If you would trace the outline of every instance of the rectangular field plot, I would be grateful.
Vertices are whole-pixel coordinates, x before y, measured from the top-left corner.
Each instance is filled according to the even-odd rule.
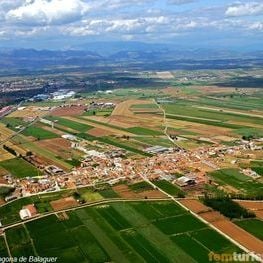
[[[238,226],[242,228],[256,237],[262,240],[263,240],[263,221],[258,219],[248,219],[244,220],[234,222],[238,225]]]
[[[38,176],[39,174],[37,168],[35,168],[35,167],[24,160],[20,158],[16,158],[8,160],[1,162],[0,163],[0,167],[2,167],[8,171],[14,176],[19,178],[26,177],[31,177]]]
[[[260,194],[263,190],[263,184],[259,182],[253,180],[249,177],[243,174],[236,169],[222,169],[210,173],[210,177],[211,176],[219,183],[225,185],[229,185],[239,190],[251,195],[256,194]]]
[[[3,257],[8,257],[8,252],[6,247],[5,242],[3,237],[0,237],[0,258]]]
[[[211,251],[215,251],[223,253],[226,253],[234,250],[238,252],[238,248],[228,240],[224,237],[212,229],[204,229],[194,232],[193,231],[190,235],[191,237],[200,243]]]
[[[124,231],[126,232],[122,232],[122,236],[131,247],[139,254],[143,257],[146,262],[152,262],[152,263],[156,262],[156,263],[160,262],[165,263],[170,261],[158,248],[153,245],[146,239],[136,231]]]
[[[27,128],[23,131],[23,135],[30,136],[34,137],[39,140],[50,139],[57,138],[58,136],[58,135],[54,133],[37,126],[31,126]]]
[[[169,235],[181,233],[198,230],[206,227],[206,225],[200,221],[189,214],[185,215],[158,220],[155,224],[160,230]]]
[[[102,208],[98,207],[96,210],[113,228],[117,230],[121,230],[126,229],[131,227],[131,225],[115,210],[111,207],[109,207],[111,206]]]
[[[161,181],[157,181],[153,182],[154,184],[163,190],[171,195],[176,196],[181,196],[179,195],[183,196],[184,194],[184,192],[178,187],[165,180],[159,180]]]
[[[161,218],[165,218],[170,216],[174,216],[184,214],[187,212],[185,210],[174,203],[168,202],[156,202],[154,203],[149,203],[146,205],[143,203],[134,203],[130,205],[138,212],[144,211],[143,212],[143,216],[150,220],[156,220]]]
[[[21,255],[26,256],[30,256],[35,255],[34,249],[30,237],[27,232],[24,226],[18,226],[13,228],[6,231],[6,236],[10,251],[13,257],[18,257]]]
[[[85,132],[94,127],[78,122],[55,116],[48,116],[50,117],[46,117],[46,119],[53,121],[57,124],[62,126],[67,127],[79,132]]]
[[[26,223],[7,231],[8,242],[11,249],[12,255],[33,255],[58,257],[58,262],[66,263],[103,262],[122,262],[176,263],[187,262],[191,263],[200,262],[209,262],[208,254],[212,251],[217,252],[225,251],[232,253],[239,250],[227,240],[188,213],[175,203],[170,201],[138,201],[134,202],[116,202],[78,209],[63,213],[63,217],[52,215]],[[0,252],[6,249],[0,238]]]

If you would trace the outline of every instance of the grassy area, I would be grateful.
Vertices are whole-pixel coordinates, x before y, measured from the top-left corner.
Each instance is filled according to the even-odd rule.
[[[121,197],[112,189],[107,189],[99,191],[99,194],[104,198],[116,198]]]
[[[137,192],[141,192],[149,190],[153,190],[153,187],[148,183],[144,181],[136,183],[135,184],[129,185],[128,186],[132,191]]]
[[[229,185],[239,190],[244,193],[251,195],[256,195],[262,193],[263,189],[263,184],[259,182],[255,181],[251,178],[243,174],[237,169],[220,169],[222,170],[217,170],[210,173],[208,174],[220,184],[223,185]]]
[[[19,126],[24,126],[27,124],[21,119],[23,118],[8,117],[4,117],[6,118],[2,118],[1,121],[3,123],[10,129],[15,131],[19,131],[15,128]]]
[[[26,223],[25,226],[20,226],[9,230],[8,236],[12,253],[22,255],[26,255],[30,252],[33,256],[36,252],[39,256],[57,256],[60,262],[148,262],[175,262],[174,259],[191,263],[198,262],[202,263],[209,262],[208,253],[212,251],[215,253],[223,252],[228,253],[239,252],[240,250],[223,237],[187,212],[173,202],[166,201],[164,202],[124,202],[79,209],[67,213],[68,219],[60,220],[54,215]],[[174,233],[181,233],[178,235],[170,235]],[[189,249],[189,243],[191,246],[191,252]],[[220,242],[211,242],[212,240],[218,241]]]
[[[58,121],[56,122],[59,126],[60,125],[70,128],[79,132],[86,132],[94,127],[91,126],[86,124],[85,124],[77,122],[63,118],[55,116],[49,116],[45,118],[52,121]]]
[[[133,153],[138,154],[145,156],[153,156],[141,150],[135,148],[123,143],[118,141],[117,139],[109,137],[96,137],[85,133],[81,133],[77,135],[84,139],[92,141],[96,140],[106,144],[112,145],[119,148],[129,151]]]
[[[171,141],[166,138],[154,137],[146,137],[136,136],[138,137],[133,137],[132,139],[149,145],[149,146],[153,145],[152,146],[158,145],[159,146],[169,147],[173,147],[174,145]]]
[[[134,106],[133,104],[131,108],[134,109],[158,109],[158,106],[155,104],[135,104]]]
[[[1,257],[5,258],[5,257],[7,258],[9,256],[8,253],[5,243],[4,239],[1,235],[0,238],[0,253]]]
[[[185,195],[185,193],[178,187],[173,184],[172,184],[166,180],[160,180],[158,181],[154,181],[153,183],[160,188],[171,195],[180,197],[184,197]]]
[[[163,135],[163,133],[159,131],[149,129],[141,127],[134,127],[130,128],[126,128],[128,129],[126,130],[137,135],[147,135],[156,136]]]
[[[258,219],[247,219],[245,220],[235,221],[235,225],[236,224],[245,230],[263,241],[263,231],[262,233],[263,225],[263,221]]]
[[[41,174],[38,170],[38,169],[24,160],[20,158],[16,158],[12,159],[0,162],[0,167],[2,167],[6,170],[11,174],[16,177],[20,178],[27,177],[32,177],[37,176],[40,174]]]
[[[263,161],[251,161],[250,164],[251,169],[257,173],[258,174],[263,176]]]
[[[39,140],[50,139],[59,137],[58,136],[58,135],[42,128],[37,126],[33,125],[24,130],[22,133],[23,134],[27,136],[32,136]]]
[[[26,257],[33,256],[31,255],[36,256],[36,254],[34,251],[33,245],[31,242],[30,237],[27,232],[24,226],[22,225],[7,230],[6,233],[7,240],[10,250],[10,251],[13,257],[19,257],[22,255]]]

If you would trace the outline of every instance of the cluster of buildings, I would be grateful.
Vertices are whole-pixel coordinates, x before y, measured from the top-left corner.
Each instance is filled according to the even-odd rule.
[[[61,89],[62,90],[59,90],[55,92],[51,93],[51,98],[54,100],[63,100],[71,98],[75,96],[76,92],[74,91],[65,90]]]
[[[149,180],[167,180],[181,187],[203,186],[206,183],[211,183],[211,179],[207,175],[208,172],[222,168],[220,165],[228,159],[228,167],[232,165],[229,160],[241,157],[245,154],[257,154],[257,150],[262,151],[262,144],[252,141],[248,142],[242,140],[239,145],[231,146],[226,146],[222,145],[218,146],[205,146],[191,151],[187,151],[178,149],[169,149],[157,146],[147,150],[155,155],[145,158],[128,158],[125,151],[114,147],[97,150],[93,149],[86,149],[84,158],[79,167],[75,167],[71,172],[66,173],[58,167],[51,165],[45,168],[46,175],[35,178],[24,178],[20,179],[9,177],[8,183],[17,189],[12,195],[16,195],[16,198],[33,194],[53,191],[68,188],[73,189],[78,187],[91,186],[95,186],[101,183],[106,183],[112,185],[122,181],[134,182],[146,178]],[[258,179],[256,173],[247,168],[242,171],[245,175],[250,176],[254,179]],[[77,137],[70,135],[63,136],[71,141],[75,141]],[[80,148],[85,146],[81,146],[81,142],[76,142]],[[7,201],[12,200],[14,197],[7,197]]]

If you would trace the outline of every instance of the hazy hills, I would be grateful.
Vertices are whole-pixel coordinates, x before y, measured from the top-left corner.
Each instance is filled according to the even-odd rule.
[[[237,52],[230,50],[192,49],[187,50],[181,47],[170,44],[152,44],[137,42],[97,42],[95,43],[88,43],[84,45],[72,47],[70,50],[48,50],[22,49],[16,49],[2,48],[0,51],[0,70],[6,72],[20,69],[35,70],[49,69],[57,67],[95,67],[110,67],[121,66],[125,68],[130,67],[142,69],[199,69],[212,67],[219,68],[252,67],[261,67],[263,64],[263,51],[243,52],[239,51]]]

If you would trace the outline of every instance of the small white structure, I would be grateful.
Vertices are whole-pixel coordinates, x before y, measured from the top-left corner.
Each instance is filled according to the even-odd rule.
[[[73,135],[69,134],[64,134],[66,135],[62,135],[61,137],[68,140],[73,141],[78,141],[77,137]]]
[[[32,204],[30,205],[26,205],[28,206],[22,207],[24,208],[20,210],[19,214],[21,219],[24,220],[25,220],[34,216],[37,214],[37,211],[34,205]]]
[[[192,185],[196,184],[196,178],[193,177],[183,176],[181,177],[176,180],[175,179],[176,184],[180,186],[181,187],[185,186]]]

